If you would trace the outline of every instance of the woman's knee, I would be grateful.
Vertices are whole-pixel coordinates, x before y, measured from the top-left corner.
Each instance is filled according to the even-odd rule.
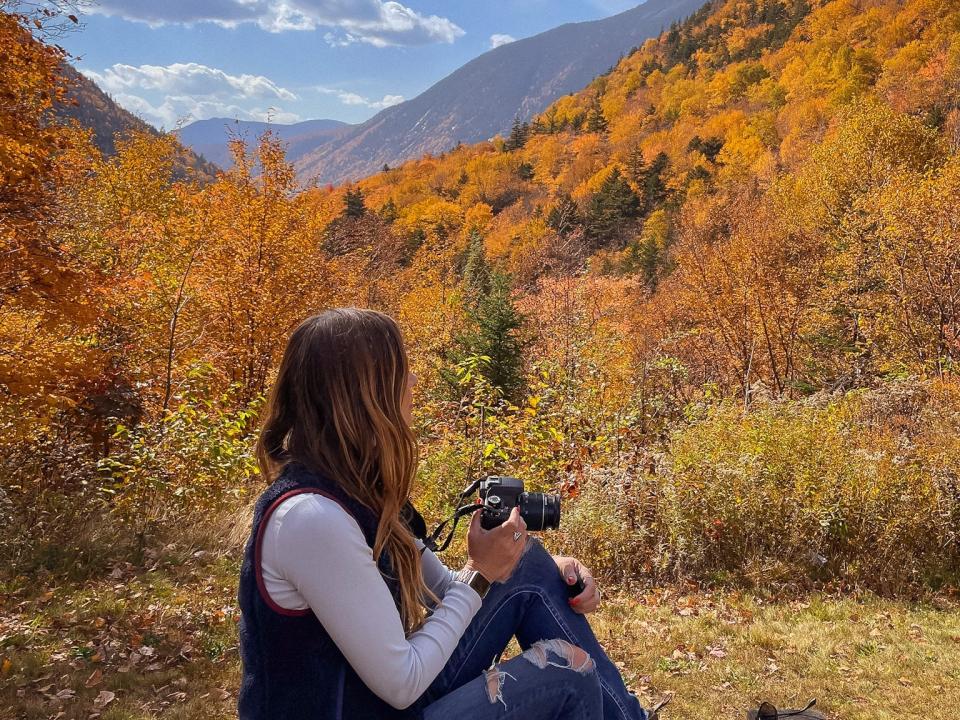
[[[515,703],[524,701],[524,690],[548,687],[555,688],[543,700],[555,703],[556,710],[575,707],[585,711],[583,717],[598,717],[602,707],[601,686],[594,661],[585,650],[562,639],[540,640],[527,649],[520,658],[516,658],[504,666],[493,666],[484,672],[484,684],[488,702],[492,704],[498,703],[509,709],[516,707]],[[528,673],[514,663],[528,663],[533,666]]]
[[[541,640],[535,643],[526,650],[522,656],[537,667],[543,669],[550,666],[568,669],[582,676],[596,676],[596,665],[593,659],[586,650],[563,639],[556,638]]]
[[[523,653],[522,657],[542,670],[549,670],[555,673],[569,673],[564,678],[564,684],[569,691],[571,699],[591,717],[602,708],[602,691],[595,661],[586,650],[563,639],[555,638],[536,642]]]
[[[520,560],[510,580],[516,581],[531,580],[537,581],[541,579],[559,577],[559,571],[553,558],[538,539],[529,537]]]

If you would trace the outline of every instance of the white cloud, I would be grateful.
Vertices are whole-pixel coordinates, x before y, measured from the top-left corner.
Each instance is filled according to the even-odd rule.
[[[507,34],[498,34],[490,35],[490,45],[491,49],[514,42],[517,39]]]
[[[102,88],[113,93],[122,93],[132,88],[169,93],[177,93],[195,95],[224,95],[249,99],[266,98],[285,100],[297,100],[296,95],[263,76],[246,74],[232,75],[222,70],[195,63],[175,63],[167,66],[115,64],[100,73],[85,71]]]
[[[320,86],[314,87],[318,92],[330,95],[335,95],[344,105],[363,106],[375,109],[383,109],[403,102],[405,98],[401,95],[393,94],[385,94],[381,100],[370,100],[356,93],[339,89]]]
[[[338,33],[326,33],[326,41],[339,45],[362,41],[378,47],[393,45],[416,45],[437,42],[451,43],[464,34],[463,30],[449,19],[433,15],[426,16],[393,0],[100,0],[88,10],[95,13],[156,25],[210,22],[226,27],[235,27],[243,23],[253,23],[270,32],[308,31],[323,27],[336,29]]]
[[[404,97],[401,95],[396,95],[386,94],[381,100],[371,104],[370,107],[381,108],[390,107],[404,102]]]
[[[168,96],[158,105],[154,105],[142,97],[128,94],[120,94],[113,97],[121,106],[159,128],[170,130],[197,120],[219,117],[245,120],[268,121],[284,124],[297,122],[302,119],[298,114],[271,107],[262,107],[246,108],[228,102],[187,96]]]
[[[102,72],[83,71],[122,106],[156,126],[172,129],[180,123],[215,117],[226,117],[253,120],[272,120],[276,122],[294,122],[301,118],[295,114],[270,105],[274,101],[296,101],[298,96],[263,76],[228,74],[222,70],[195,63],[177,63],[167,66],[115,64]],[[157,93],[162,99],[157,103],[149,101],[141,93]]]

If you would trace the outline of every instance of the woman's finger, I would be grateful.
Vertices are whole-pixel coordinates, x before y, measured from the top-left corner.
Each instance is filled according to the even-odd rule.
[[[511,542],[519,542],[520,538],[526,535],[526,525],[517,507],[512,510],[508,519],[503,523],[499,529],[503,535],[508,536]],[[520,537],[517,537],[517,533],[520,533]]]
[[[515,506],[512,510],[507,522],[509,524],[511,533],[517,531],[526,531],[526,524],[520,512],[519,508]]]
[[[483,531],[480,522],[480,512],[474,512],[471,518],[469,527],[468,528],[468,538],[474,538],[479,536]]]
[[[519,527],[522,531],[526,532],[527,528],[527,524],[525,520],[517,507],[517,518]]]
[[[575,585],[579,571],[576,561],[570,557],[561,557],[563,556],[557,558],[558,562],[558,567],[567,585]]]
[[[599,591],[596,583],[593,577],[585,574],[582,578],[584,582],[584,590],[578,595],[571,600],[571,607],[577,612],[583,614],[596,610],[599,605],[600,597]]]

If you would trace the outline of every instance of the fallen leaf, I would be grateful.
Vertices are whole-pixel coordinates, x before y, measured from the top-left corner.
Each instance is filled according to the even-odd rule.
[[[103,673],[101,669],[97,668],[97,669],[93,671],[85,683],[85,687],[89,688],[97,685],[101,683],[103,679]]]
[[[94,700],[94,707],[98,709],[102,709],[115,699],[116,696],[114,692],[102,689]]]

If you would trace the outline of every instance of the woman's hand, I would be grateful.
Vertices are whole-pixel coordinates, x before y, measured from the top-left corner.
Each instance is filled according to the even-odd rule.
[[[583,614],[595,611],[599,605],[600,595],[597,585],[590,571],[575,558],[566,556],[552,556],[567,585],[574,585],[578,574],[584,583],[584,590],[578,595],[569,600],[572,609],[576,612]]]
[[[468,560],[466,568],[478,571],[490,582],[506,580],[512,573],[524,549],[527,538],[526,524],[520,514],[518,507],[514,507],[508,519],[498,527],[488,530],[482,528],[480,522],[481,511],[474,512],[467,537]]]

